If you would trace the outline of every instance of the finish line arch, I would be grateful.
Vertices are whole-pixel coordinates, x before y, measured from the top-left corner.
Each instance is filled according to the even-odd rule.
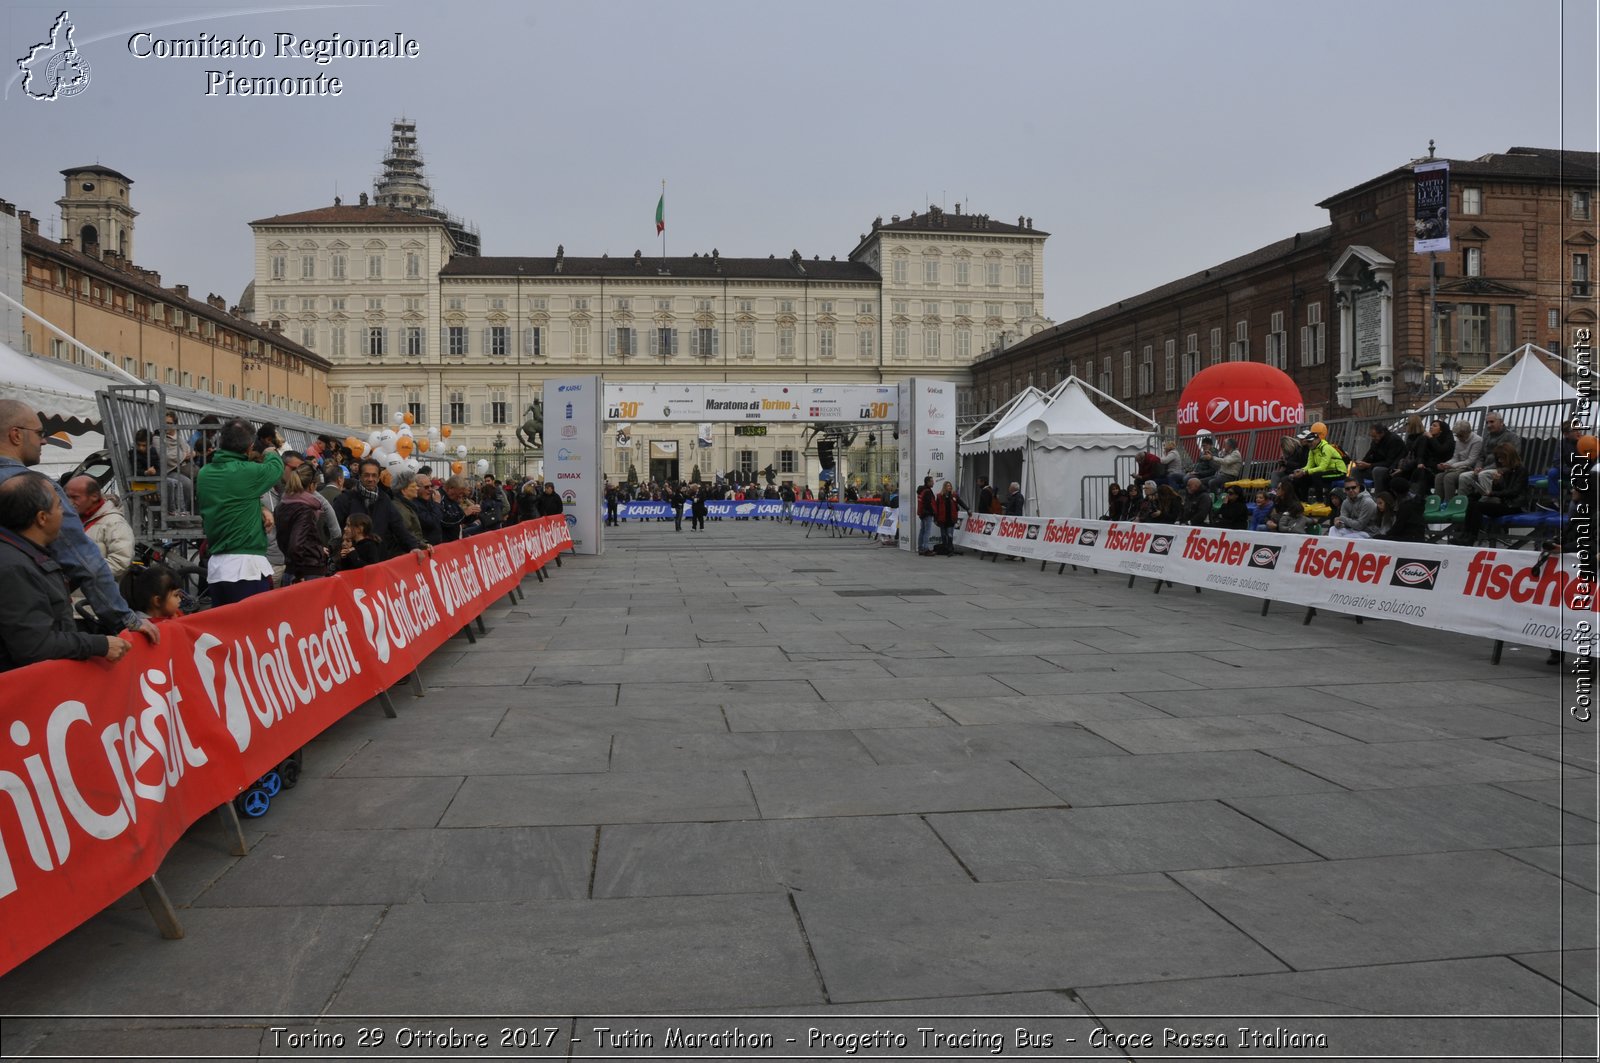
[[[916,377],[889,384],[741,383],[608,383],[598,375],[546,379],[544,386],[545,470],[563,499],[576,553],[600,554],[604,550],[602,512],[605,479],[601,467],[605,423],[631,421],[683,423],[841,422],[892,426],[898,441],[901,527],[909,527],[916,486],[924,476],[954,480],[957,452],[955,382]],[[908,537],[902,535],[901,548],[909,548]]]

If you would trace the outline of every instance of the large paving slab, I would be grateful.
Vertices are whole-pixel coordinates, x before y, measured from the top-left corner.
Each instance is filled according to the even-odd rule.
[[[1575,816],[1564,817],[1554,808],[1485,784],[1305,794],[1231,800],[1230,806],[1329,859],[1412,853],[1557,845],[1566,837],[1578,837],[1591,832],[1592,824]]]
[[[745,775],[737,771],[700,771],[692,773],[664,772],[601,773],[581,775],[481,776],[467,779],[439,825],[448,828],[706,820],[754,818],[757,812]]]
[[[1054,760],[1118,754],[1119,748],[1076,724],[1003,724],[937,728],[864,729],[854,733],[877,763],[906,765],[991,760],[1015,760],[1026,757]]]
[[[928,822],[979,881],[1032,880],[1211,867],[1230,867],[1318,859],[1314,853],[1215,801],[1101,807],[964,813],[928,816]]]
[[[1352,789],[1421,786],[1486,782],[1496,783],[1559,779],[1571,771],[1558,762],[1492,742],[1470,739],[1453,739],[1275,749],[1274,755],[1287,763]]]
[[[830,888],[847,889],[971,881],[966,872],[923,820],[913,815],[709,823],[611,826],[602,829],[593,884],[594,897],[609,897],[761,892]]]
[[[1092,879],[942,886],[869,891],[808,891],[794,896],[830,998],[836,1001],[986,993],[1093,984],[1108,980],[1188,977],[1253,973],[1284,969],[1276,959],[1163,875],[1127,875]]]
[[[1021,757],[1017,764],[1073,806],[1170,802],[1338,790],[1337,784],[1288,765],[1272,756],[1254,749],[1163,754],[1148,754],[1080,758],[1067,762]]]
[[[1291,747],[1351,744],[1352,739],[1332,731],[1280,713],[1263,713],[1258,715],[1177,719],[1092,720],[1083,722],[1084,727],[1133,753],[1169,753],[1207,750],[1272,749]]]
[[[1063,801],[1009,762],[992,761],[973,765],[964,763],[925,767],[921,765],[892,765],[863,769],[838,769],[827,772],[757,769],[747,773],[763,818],[810,818],[824,816],[867,816],[983,809],[1060,806]]]
[[[161,941],[143,910],[102,914],[0,980],[0,1014],[130,1014],[236,1015],[246,1011],[258,1014],[315,1014],[323,1009],[383,914],[382,907],[361,905],[318,905],[297,907],[188,909],[182,914],[188,941],[201,941],[206,954],[202,960],[180,943]],[[239,944],[248,943],[248,955],[242,955]]]
[[[1503,854],[1484,851],[1397,856],[1263,867],[1175,872],[1172,876],[1227,920],[1297,970],[1541,951],[1591,944],[1595,938],[1594,895]]]
[[[758,1003],[803,1005],[823,999],[791,906],[784,895],[753,895],[497,904],[409,905],[391,909],[332,1001],[335,1011],[359,1014],[416,1013],[534,1015],[745,1007]]]
[[[610,768],[614,772],[661,771],[741,770],[755,768],[826,769],[871,766],[875,757],[855,733],[839,730],[776,730],[733,733],[713,733],[618,735],[613,739]]]

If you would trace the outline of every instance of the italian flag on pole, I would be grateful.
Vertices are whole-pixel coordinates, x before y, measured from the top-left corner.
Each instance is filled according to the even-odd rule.
[[[656,231],[658,235],[664,233],[665,225],[664,202],[664,188],[656,208],[655,219]]]

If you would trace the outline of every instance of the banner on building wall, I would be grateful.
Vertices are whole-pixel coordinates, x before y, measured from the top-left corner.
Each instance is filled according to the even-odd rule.
[[[612,421],[667,422],[824,422],[831,421],[893,423],[898,419],[896,387],[892,385],[742,384],[622,384],[605,384],[605,418]]]
[[[240,793],[348,712],[397,683],[433,651],[529,574],[572,545],[564,520],[549,517],[439,546],[421,563],[410,554],[379,565],[274,591],[270,596],[164,623],[159,646],[138,637],[121,661],[52,661],[6,673],[8,741],[0,747],[0,975],[101,911],[154,872],[190,824]]]
[[[554,483],[561,500],[577,554],[599,554],[603,551],[601,510],[605,485],[601,470],[602,444],[602,384],[599,376],[545,379],[544,429],[546,481]]]
[[[1414,181],[1414,253],[1446,252],[1451,248],[1448,207],[1449,199],[1449,161],[1436,161],[1416,165],[1413,169]]]

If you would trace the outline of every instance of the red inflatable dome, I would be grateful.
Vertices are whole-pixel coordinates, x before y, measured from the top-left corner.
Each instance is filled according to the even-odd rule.
[[[1293,428],[1304,422],[1303,398],[1298,387],[1286,373],[1265,364],[1249,362],[1228,362],[1208,367],[1194,376],[1181,395],[1177,415],[1178,432],[1182,436],[1190,436],[1205,430],[1222,437],[1239,434],[1241,446],[1247,446],[1243,434],[1252,430]],[[1273,439],[1260,441],[1275,451],[1278,443]]]

